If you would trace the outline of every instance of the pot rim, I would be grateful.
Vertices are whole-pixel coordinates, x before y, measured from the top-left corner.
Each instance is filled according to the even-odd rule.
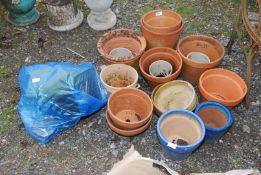
[[[121,29],[116,29],[105,33],[100,37],[97,43],[97,49],[101,56],[106,60],[112,63],[128,63],[133,61],[137,59],[142,55],[145,50],[146,46],[146,41],[144,37],[139,35],[135,33],[136,32],[130,29],[120,28]],[[134,55],[129,58],[131,59],[122,60],[124,61],[119,61],[112,59],[114,57],[111,57],[108,53],[104,52],[103,47],[102,48],[103,44],[102,44],[104,37],[113,33],[118,31],[127,31],[137,37],[138,38],[132,38],[139,42],[141,46],[139,51],[134,57]]]
[[[142,19],[141,17],[140,24],[141,22],[141,27],[147,31],[148,32],[155,35],[165,36],[172,35],[179,33],[184,27],[184,23],[182,20],[182,23],[180,27],[172,32],[164,33],[160,33],[149,30],[143,23]]]
[[[244,98],[248,91],[248,90],[247,86],[245,82],[239,75],[232,71],[226,69],[220,68],[213,68],[215,69],[211,69],[207,70],[200,76],[198,85],[201,95],[204,93],[205,95],[202,96],[207,96],[213,99],[218,102],[228,104],[227,106],[231,106],[230,105],[234,106],[233,104],[239,102]],[[230,79],[236,83],[240,89],[242,93],[243,94],[239,97],[235,99],[231,100],[223,100],[219,98],[218,98],[207,91],[204,87],[202,83],[204,76],[210,76],[205,74],[211,73],[212,77],[214,75],[222,75],[229,78]],[[238,78],[241,82],[244,87],[243,89],[239,86],[239,82],[232,78],[228,75],[226,74],[222,74],[225,72]],[[212,72],[214,71],[219,71],[219,73],[218,73],[213,74]],[[230,103],[234,103],[232,104]]]
[[[162,111],[159,110],[155,104],[154,100],[154,96],[156,92],[163,84],[160,84],[156,86],[153,90],[151,94],[151,99],[153,103],[153,104],[154,109],[155,107],[154,112],[159,116],[163,114]]]
[[[157,132],[159,136],[162,140],[162,142],[166,145],[168,145],[170,143],[162,134],[160,128],[162,121],[171,114],[182,114],[193,119],[194,120],[200,125],[201,129],[201,133],[200,137],[195,143],[184,146],[176,144],[176,148],[174,149],[191,149],[195,147],[200,144],[203,140],[205,136],[206,132],[205,130],[205,126],[203,122],[199,116],[198,116],[194,113],[190,111],[181,109],[172,109],[174,110],[170,110],[162,114],[157,122]],[[173,149],[175,148],[167,147]]]
[[[140,127],[135,129],[130,130],[126,130],[118,128],[114,125],[112,120],[109,114],[108,110],[106,110],[106,120],[108,124],[111,129],[112,130],[117,133],[121,135],[128,136],[132,136],[140,134],[146,130],[150,125],[152,121],[152,114],[151,116],[147,122],[148,123],[146,123]],[[116,132],[118,131],[126,133],[125,134]],[[137,133],[134,133],[135,132]]]
[[[152,48],[145,52],[141,57],[139,61],[139,66],[140,70],[144,76],[148,77],[155,80],[162,80],[167,79],[171,77],[178,76],[178,75],[181,71],[183,64],[182,58],[181,57],[177,51],[173,49],[166,47],[154,47],[156,48]],[[179,65],[174,65],[177,66],[175,72],[171,72],[173,73],[168,76],[164,77],[156,77],[151,75],[145,71],[142,65],[143,61],[147,58],[152,56],[153,55],[159,53],[171,56],[172,58],[177,60],[179,63]],[[173,53],[172,54],[164,52],[164,50],[168,50]],[[160,50],[157,52],[152,52],[155,50]],[[158,60],[162,60],[160,57]],[[161,50],[162,48],[162,52]]]
[[[190,35],[185,37],[180,40],[179,41],[177,45],[177,50],[178,52],[181,56],[184,62],[192,67],[199,68],[209,68],[217,66],[223,59],[225,54],[225,49],[223,45],[217,40],[212,37],[205,35]],[[201,41],[202,39],[202,38],[206,39],[203,41],[209,41],[209,40],[215,43],[220,46],[221,50],[222,48],[222,53],[219,57],[219,58],[213,61],[211,61],[208,63],[201,63],[193,61],[187,58],[187,56],[183,55],[182,51],[181,53],[180,45],[186,40],[193,39]]]
[[[110,88],[117,90],[124,88],[126,88],[134,86],[138,81],[138,74],[136,70],[136,68],[135,70],[132,66],[124,64],[111,64],[113,65],[109,65],[105,67],[105,68],[101,70],[100,75],[100,79],[102,82],[103,83]],[[110,68],[111,67],[115,67],[118,66],[127,67],[128,69],[132,69],[127,71],[130,71],[135,72],[135,79],[132,84],[128,85],[130,86],[122,87],[116,87],[108,85],[103,79],[102,76],[106,70]]]
[[[207,108],[212,108],[214,107],[212,106],[216,106],[222,109],[223,111],[224,109],[224,112],[222,111],[224,113],[225,117],[226,117],[227,121],[225,125],[219,128],[212,127],[207,125],[203,122],[205,125],[206,130],[214,131],[217,132],[222,131],[228,128],[232,125],[234,120],[231,110],[230,110],[224,105],[218,102],[212,101],[206,101],[204,102],[203,102],[198,105],[197,106],[194,113],[200,117],[199,115],[198,115],[201,110]],[[215,109],[219,111],[221,111],[222,110],[219,110],[215,108],[213,109]]]
[[[136,125],[142,123],[144,124],[151,117],[153,113],[153,104],[149,96],[143,91],[136,88],[129,87],[127,88],[120,89],[112,93],[109,98],[107,104],[107,109],[109,113],[113,114],[111,117],[111,115],[109,116],[113,119],[111,120],[115,120],[119,123],[123,123],[127,124],[131,126]],[[143,94],[146,98],[145,101],[147,101],[150,109],[149,113],[150,114],[145,117],[145,118],[141,120],[136,122],[132,122],[130,123],[120,120],[116,117],[115,117],[110,108],[111,99],[115,96],[115,94],[122,92],[120,91],[125,91],[129,93],[132,93],[127,91],[131,90],[133,90]]]
[[[195,100],[195,103],[192,108],[193,109],[195,109],[196,106],[198,101],[197,96],[197,95],[194,88],[191,83],[188,82],[183,80],[174,80],[169,82],[168,82],[164,84],[158,88],[154,95],[153,101],[153,105],[155,102],[155,105],[159,111],[161,111],[163,114],[164,112],[160,110],[161,109],[157,106],[156,101],[154,98],[155,98],[155,97],[159,92],[159,91],[162,87],[172,83],[176,83],[181,82],[186,84],[193,90],[194,94],[194,98],[191,98],[190,102],[188,104],[185,109],[182,110],[187,110],[191,107],[191,103],[192,105]]]
[[[154,28],[158,30],[162,29],[163,30],[171,28],[175,28],[175,27],[179,26],[178,28],[183,24],[180,24],[184,21],[183,20],[182,16],[178,13],[174,11],[170,10],[165,10],[159,9],[157,10],[153,10],[146,13],[141,17],[143,18],[141,18],[144,24],[149,26],[150,28]],[[157,13],[158,12],[164,12],[171,13],[176,15],[176,18],[174,19],[179,19],[176,21],[178,21],[177,25],[173,26],[165,27],[156,27],[151,25],[146,22],[145,18],[149,15],[153,13]],[[164,16],[166,15],[162,15],[160,16]]]

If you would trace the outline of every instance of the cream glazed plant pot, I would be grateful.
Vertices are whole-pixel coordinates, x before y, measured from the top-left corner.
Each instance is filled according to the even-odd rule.
[[[91,11],[87,18],[87,23],[88,21],[89,26],[95,30],[106,30],[112,28],[116,23],[116,16],[112,11],[110,7],[112,5],[113,1],[114,0],[84,0],[86,4],[91,10]]]

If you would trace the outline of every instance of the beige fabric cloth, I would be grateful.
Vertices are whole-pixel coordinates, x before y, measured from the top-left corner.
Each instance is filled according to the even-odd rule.
[[[156,162],[167,167],[167,165],[162,162],[161,162],[147,158],[142,157],[134,148],[134,146],[132,146],[120,162],[116,163],[110,171],[109,173],[103,173],[103,175],[107,174],[108,175],[166,175],[166,174],[155,167],[153,167],[153,162]],[[232,170],[225,173],[193,173],[189,175],[261,175],[259,171],[257,170],[247,169],[245,170]],[[179,175],[178,173],[172,170],[170,170],[172,175]]]

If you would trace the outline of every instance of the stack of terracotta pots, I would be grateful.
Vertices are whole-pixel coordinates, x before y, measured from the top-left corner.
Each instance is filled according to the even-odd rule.
[[[115,132],[121,135],[126,136],[133,136],[139,134],[143,132],[150,126],[152,119],[153,104],[149,96],[144,92],[135,88],[126,88],[115,91],[111,96],[108,101],[106,115],[107,122],[110,128]]]
[[[151,11],[145,14],[141,19],[141,26],[143,33],[144,37],[146,38],[147,44],[147,48],[149,49],[155,47],[166,47],[175,48],[177,44],[180,34],[184,26],[184,23],[182,17],[177,13],[170,10],[154,10],[156,11]]]

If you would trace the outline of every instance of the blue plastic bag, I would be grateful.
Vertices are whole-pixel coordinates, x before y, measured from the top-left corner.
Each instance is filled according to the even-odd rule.
[[[105,105],[108,99],[108,93],[101,83],[95,67],[92,63],[84,63],[76,65],[65,62],[59,63],[52,62],[45,64],[38,64],[22,68],[19,73],[19,84],[21,91],[21,96],[18,108],[19,114],[25,126],[27,133],[34,139],[43,144],[47,143],[60,133],[63,130],[75,126],[81,118],[90,115],[98,110]]]

